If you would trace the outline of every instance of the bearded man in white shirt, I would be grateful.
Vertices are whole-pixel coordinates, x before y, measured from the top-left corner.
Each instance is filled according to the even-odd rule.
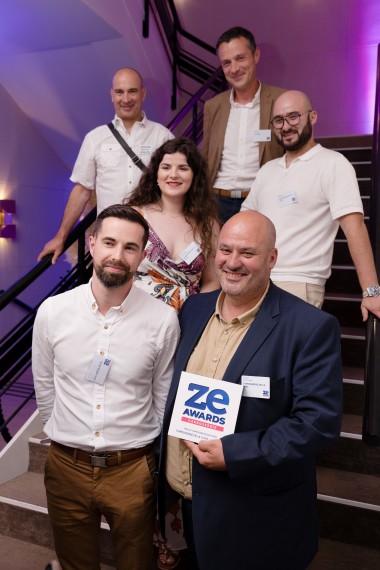
[[[363,320],[368,320],[368,310],[380,319],[380,288],[371,245],[364,219],[362,202],[354,168],[344,156],[337,152],[323,147],[314,140],[314,129],[318,116],[307,94],[294,90],[289,90],[280,95],[274,104],[272,124],[275,136],[285,151],[285,155],[264,165],[259,171],[248,196],[242,205],[242,210],[255,210],[269,217],[276,227],[277,235],[276,245],[280,253],[279,260],[271,274],[273,283],[321,309],[323,304],[326,279],[330,276],[335,236],[340,226],[344,233],[363,293],[361,308]]]
[[[54,264],[63,250],[64,243],[70,231],[81,215],[93,192],[96,191],[98,214],[109,205],[121,203],[138,184],[142,171],[122,147],[107,125],[101,125],[91,131],[85,136],[70,179],[75,185],[70,194],[60,227],[55,237],[46,244],[38,257],[39,260],[46,255],[53,253],[52,263]],[[146,167],[154,151],[165,142],[175,137],[167,128],[158,123],[148,120],[142,108],[146,93],[142,77],[136,70],[126,67],[118,70],[112,79],[111,98],[115,111],[115,116],[112,122],[115,129]]]
[[[117,569],[152,570],[152,543],[155,509],[155,460],[152,443],[160,434],[165,403],[173,371],[172,361],[179,335],[177,316],[173,309],[133,286],[133,276],[143,257],[149,230],[146,222],[140,214],[128,206],[116,205],[106,208],[97,218],[90,244],[94,267],[92,280],[87,284],[44,301],[37,313],[33,336],[33,372],[38,407],[51,443],[45,467],[45,482],[49,514],[53,529],[56,553],[63,570],[77,568],[100,569],[99,537],[101,516],[105,517],[110,526]]]

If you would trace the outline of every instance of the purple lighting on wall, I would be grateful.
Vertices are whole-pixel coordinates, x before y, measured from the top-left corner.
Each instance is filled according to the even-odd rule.
[[[357,76],[352,78],[352,82],[356,85],[353,89],[361,91],[361,97],[357,100],[362,102],[357,106],[356,113],[358,122],[363,125],[370,125],[371,132],[373,127],[376,83],[376,77],[378,46],[380,42],[380,3],[372,0],[362,0],[358,3],[353,3],[352,23],[351,38],[357,38],[356,42],[360,51],[358,52],[359,56],[357,71]]]

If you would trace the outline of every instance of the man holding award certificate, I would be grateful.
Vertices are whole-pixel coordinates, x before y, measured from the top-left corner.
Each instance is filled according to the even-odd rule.
[[[269,275],[276,262],[275,228],[269,219],[255,211],[243,211],[234,216],[222,227],[215,262],[222,290],[190,297],[184,305],[180,317],[182,333],[177,353],[173,380],[169,393],[164,417],[160,477],[159,507],[161,519],[169,498],[167,483],[183,500],[183,515],[191,569],[210,570],[305,570],[318,550],[315,456],[327,448],[339,435],[342,405],[342,376],[340,352],[340,328],[336,319],[273,285]]]

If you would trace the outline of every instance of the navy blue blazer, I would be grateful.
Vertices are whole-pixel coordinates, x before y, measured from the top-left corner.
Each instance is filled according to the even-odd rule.
[[[194,457],[192,477],[194,538],[201,570],[219,570],[235,568],[242,570],[304,570],[315,555],[318,547],[315,458],[339,436],[342,410],[342,376],[340,346],[340,326],[335,318],[271,284],[260,310],[230,362],[222,379],[240,384],[242,375],[270,377],[270,400],[242,396],[235,433],[222,438],[227,471],[214,471],[203,468]],[[214,311],[219,291],[191,296],[185,303],[180,316],[181,338],[176,357],[174,374],[164,415],[159,484],[159,509],[163,515],[164,495],[164,473],[167,433],[179,380],[193,350]]]

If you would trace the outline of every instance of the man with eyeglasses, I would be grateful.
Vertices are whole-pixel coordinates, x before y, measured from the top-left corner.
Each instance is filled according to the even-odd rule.
[[[364,222],[363,207],[354,168],[343,155],[335,151],[324,148],[314,140],[313,128],[317,121],[317,112],[313,109],[307,94],[292,90],[280,95],[274,105],[272,123],[274,136],[285,151],[285,155],[268,163],[260,169],[247,198],[242,205],[242,210],[252,209],[260,212],[272,219],[277,231],[278,262],[272,272],[272,279],[280,287],[318,307],[322,307],[326,279],[330,276],[334,242],[337,231],[341,227],[347,239],[349,249],[363,291],[362,310],[363,320],[367,320],[369,311],[380,317],[380,289],[368,233]]]
[[[204,109],[204,123],[203,127],[204,137],[203,151],[208,163],[210,180],[218,199],[220,216],[223,222],[238,212],[244,199],[247,195],[259,168],[268,161],[281,156],[284,151],[271,134],[270,122],[274,101],[284,90],[278,87],[261,83],[256,74],[256,67],[260,59],[260,50],[252,33],[247,29],[240,27],[233,27],[222,34],[217,41],[216,48],[226,81],[231,85],[232,89],[219,94],[206,102]]]

